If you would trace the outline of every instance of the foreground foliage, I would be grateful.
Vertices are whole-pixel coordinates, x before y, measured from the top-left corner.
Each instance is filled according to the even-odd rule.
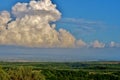
[[[45,78],[41,73],[41,71],[34,71],[33,72],[32,67],[23,67],[21,66],[17,68],[11,68],[7,70],[2,70],[4,69],[0,68],[0,80],[45,80]]]

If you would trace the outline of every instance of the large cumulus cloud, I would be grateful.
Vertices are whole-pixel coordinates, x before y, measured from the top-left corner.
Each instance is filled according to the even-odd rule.
[[[43,0],[37,1],[33,0],[28,3],[17,3],[12,9],[12,15],[16,18],[11,20],[10,15],[10,13],[6,11],[1,12],[0,15],[0,44],[3,45],[18,45],[22,46],[37,47],[74,47],[76,39],[67,31],[63,29],[61,29],[58,31],[55,29],[56,25],[51,23],[56,21],[61,18],[61,13],[56,9],[56,5],[52,4],[53,3],[49,0]]]

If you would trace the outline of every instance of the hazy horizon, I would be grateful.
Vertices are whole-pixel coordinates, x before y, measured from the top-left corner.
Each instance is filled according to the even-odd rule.
[[[97,49],[89,48],[65,48],[67,49],[63,48],[31,48],[19,47],[11,46],[7,46],[1,47],[0,45],[0,61],[21,61],[25,62],[24,61],[28,62],[32,61],[39,62],[52,62],[50,61],[55,62],[71,62],[88,61],[120,61],[119,55],[120,57],[120,55],[118,51],[120,51],[120,49],[118,48],[106,48],[102,49],[96,48]]]

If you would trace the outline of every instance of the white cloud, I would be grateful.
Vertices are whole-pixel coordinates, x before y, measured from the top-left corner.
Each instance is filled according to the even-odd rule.
[[[90,45],[94,48],[104,48],[105,46],[105,44],[101,42],[100,42],[97,40],[96,40]]]
[[[10,22],[10,15],[9,13],[5,11],[1,13],[0,14],[0,20],[1,20],[0,24],[0,28],[4,27],[5,29],[0,29],[0,44],[5,45],[18,45],[22,46],[37,47],[70,47],[74,47],[75,41],[76,39],[67,31],[63,29],[60,29],[58,32],[55,28],[55,24],[50,24],[50,22],[58,21],[57,20],[61,18],[61,13],[56,9],[56,5],[52,4],[50,0],[46,0],[36,1],[33,0],[29,2],[31,3],[17,3],[14,7],[13,5],[12,11],[13,15],[17,18],[16,19]],[[7,26],[8,29],[6,29]]]
[[[77,47],[87,47],[88,44],[82,40],[81,39],[77,41],[76,44]]]
[[[9,12],[5,11],[4,11],[0,13],[0,31],[5,30],[8,22],[9,21],[11,20]]]
[[[120,47],[120,44],[113,41],[111,41],[109,45],[111,47]]]

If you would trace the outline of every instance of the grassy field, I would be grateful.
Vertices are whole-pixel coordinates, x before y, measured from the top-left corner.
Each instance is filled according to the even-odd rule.
[[[29,80],[120,80],[120,62],[114,62],[110,61],[112,62],[0,62],[1,70],[3,70],[6,74],[8,77],[9,75],[8,80],[26,80],[25,75],[26,75],[29,73],[26,72],[31,72],[31,76],[32,75],[36,76],[37,74],[37,78],[35,79],[31,78],[29,74],[29,77]],[[0,80],[4,80],[6,78],[0,78]],[[13,75],[18,75],[17,78]],[[20,78],[21,75],[24,78]],[[1,72],[0,74],[2,74]],[[5,76],[4,74],[3,76]],[[20,73],[17,73],[18,72]]]

